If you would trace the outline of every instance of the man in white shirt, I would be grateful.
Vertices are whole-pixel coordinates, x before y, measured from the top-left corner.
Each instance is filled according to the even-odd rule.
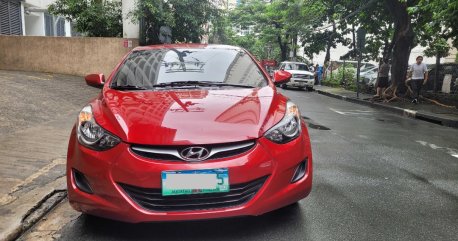
[[[422,85],[426,84],[428,80],[428,72],[426,64],[422,63],[424,57],[420,56],[419,55],[416,59],[416,63],[411,65],[410,70],[410,71],[412,75],[412,80],[410,81],[412,92],[413,90],[413,98],[412,103],[413,103],[417,104]]]

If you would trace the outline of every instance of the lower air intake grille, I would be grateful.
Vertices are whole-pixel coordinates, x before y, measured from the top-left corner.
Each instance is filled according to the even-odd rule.
[[[147,210],[156,211],[177,211],[200,210],[214,209],[223,208],[242,205],[252,199],[264,183],[267,178],[267,176],[245,183],[230,185],[230,191],[225,193],[198,194],[169,196],[162,196],[161,189],[143,188],[120,183],[118,183],[129,196],[139,205]]]

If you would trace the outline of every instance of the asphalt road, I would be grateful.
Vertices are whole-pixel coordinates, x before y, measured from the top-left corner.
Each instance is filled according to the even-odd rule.
[[[307,119],[312,140],[314,159],[314,185],[312,193],[298,204],[258,217],[248,217],[206,221],[162,223],[128,224],[83,215],[70,222],[58,232],[61,240],[455,240],[458,236],[458,130],[398,116],[375,109],[334,99],[311,92],[287,90],[283,92],[299,105],[302,115]]]

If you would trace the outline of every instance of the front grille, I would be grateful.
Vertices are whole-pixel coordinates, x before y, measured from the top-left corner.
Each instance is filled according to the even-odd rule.
[[[309,75],[303,74],[293,74],[293,78],[304,79],[311,79],[314,77]]]
[[[177,211],[200,210],[217,209],[242,205],[252,199],[267,179],[267,176],[245,183],[230,185],[230,191],[223,193],[196,194],[186,195],[166,196],[162,196],[161,189],[147,188],[138,187],[126,184],[118,183],[131,199],[135,201],[139,205],[145,209],[153,211]]]
[[[187,161],[179,154],[185,149],[191,147],[201,147],[206,148],[209,152],[209,156],[204,160],[210,160],[229,157],[241,154],[247,152],[255,146],[256,142],[252,140],[248,141],[234,143],[222,144],[201,145],[185,146],[156,146],[136,145],[132,145],[131,148],[132,152],[140,156],[148,158],[157,160],[176,161]]]

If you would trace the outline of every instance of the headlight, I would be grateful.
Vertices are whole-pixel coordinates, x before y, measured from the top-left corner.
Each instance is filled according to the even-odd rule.
[[[91,106],[88,105],[83,108],[80,113],[78,119],[77,136],[79,143],[91,149],[100,151],[109,149],[115,146],[120,143],[120,139],[107,131],[98,125],[95,120],[93,115]]]
[[[285,115],[281,121],[270,129],[265,133],[265,137],[272,141],[276,143],[283,144],[289,142],[293,140],[299,136],[301,132],[301,119],[298,107],[292,102],[288,101],[286,105],[286,111]]]

